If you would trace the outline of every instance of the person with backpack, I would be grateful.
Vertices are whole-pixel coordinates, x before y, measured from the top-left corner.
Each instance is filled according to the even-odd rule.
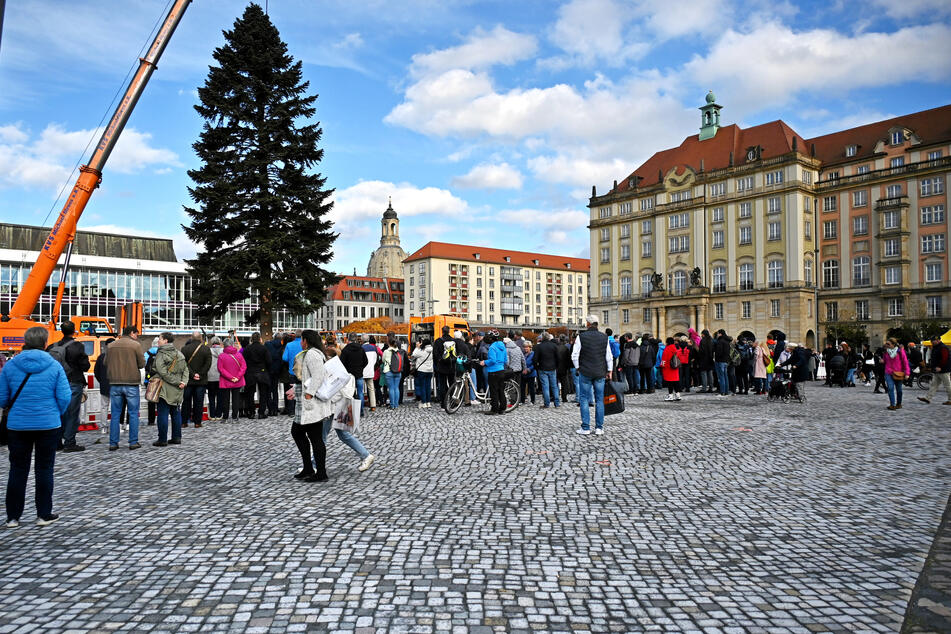
[[[725,331],[721,329],[715,333],[716,337],[713,347],[713,355],[719,393],[719,397],[726,397],[729,390],[729,381],[728,368],[731,364],[732,338],[728,337]]]
[[[737,393],[745,395],[749,395],[750,383],[750,376],[751,364],[753,356],[752,348],[745,338],[739,337],[735,346],[737,356],[735,369],[736,375]]]
[[[6,363],[0,375],[0,407],[7,409],[7,438],[10,466],[6,492],[6,528],[19,527],[25,504],[25,493],[31,465],[31,458],[35,453],[35,496],[38,525],[44,526],[56,521],[60,517],[52,511],[56,447],[60,437],[61,417],[70,405],[72,393],[65,371],[59,363],[44,352],[49,333],[45,328],[36,326],[26,329],[22,351]]]
[[[102,343],[100,352],[94,364],[94,376],[99,388],[99,393],[100,411],[97,418],[103,423],[100,426],[100,434],[105,435],[107,426],[106,423],[109,419],[111,406],[110,397],[110,386],[106,369],[108,348],[115,340],[115,338],[110,338]],[[117,417],[121,414],[117,412]]]
[[[403,373],[403,364],[404,358],[399,349],[398,341],[393,338],[388,340],[388,346],[382,355],[382,371],[388,391],[389,409],[394,410],[398,408],[400,396],[400,385]]]
[[[665,386],[668,390],[668,394],[663,400],[668,401],[678,401],[682,400],[680,393],[681,369],[689,363],[689,349],[685,342],[677,343],[673,337],[668,337],[661,358],[661,371]]]
[[[91,366],[83,345],[74,339],[75,325],[70,321],[63,321],[60,327],[63,338],[59,341],[49,346],[46,350],[63,368],[70,386],[71,398],[69,406],[62,416],[61,436],[58,448],[66,452],[80,452],[86,448],[82,445],[78,445],[76,441],[76,435],[78,431],[80,411],[83,393],[86,384],[85,373]]]
[[[433,344],[433,357],[435,361],[436,386],[438,403],[443,403],[450,384],[455,380],[456,358],[455,343],[450,334],[449,326],[442,326],[441,335]]]
[[[135,327],[126,327],[119,338],[109,346],[106,367],[110,397],[110,407],[112,414],[109,429],[109,450],[118,450],[120,435],[120,424],[124,406],[129,411],[129,434],[128,439],[130,451],[141,447],[138,441],[140,397],[140,371],[145,365],[141,347],[137,340],[138,332]]]

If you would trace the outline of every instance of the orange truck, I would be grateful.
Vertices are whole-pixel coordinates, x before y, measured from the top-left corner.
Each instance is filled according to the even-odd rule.
[[[88,163],[80,167],[80,174],[46,240],[18,296],[8,314],[0,316],[0,352],[14,352],[22,349],[24,332],[28,329],[37,326],[48,329],[50,344],[62,338],[57,326],[77,224],[93,192],[101,182],[102,170],[171,37],[192,0],[175,0],[146,55],[140,59],[139,67],[129,84],[109,123],[105,128]],[[65,252],[65,258],[50,322],[36,322],[30,318],[37,303],[60,259]],[[76,316],[70,318],[80,332],[88,332],[91,325],[98,334],[114,334],[115,330],[106,318]],[[135,325],[141,329],[142,317],[142,304],[132,303],[122,308],[117,316],[116,330],[127,325]]]
[[[464,319],[451,315],[434,315],[425,317],[410,317],[410,334],[409,351],[412,352],[415,347],[417,341],[424,339],[433,341],[441,336],[442,327],[448,326],[451,334],[457,330],[464,332],[467,337],[470,331],[469,323]]]

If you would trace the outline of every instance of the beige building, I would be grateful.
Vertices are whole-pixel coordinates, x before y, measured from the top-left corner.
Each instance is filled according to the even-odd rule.
[[[678,147],[658,152],[603,196],[592,195],[589,205],[592,262],[591,310],[607,325],[621,331],[648,331],[664,335],[693,328],[724,329],[733,334],[748,331],[761,338],[773,329],[783,330],[792,340],[810,342],[824,335],[826,321],[841,320],[846,302],[852,318],[869,321],[868,333],[874,338],[908,313],[907,305],[921,303],[921,313],[943,318],[950,298],[945,238],[949,228],[945,202],[948,178],[951,106],[807,140],[779,120],[743,130],[738,125],[720,126],[720,106],[711,92],[701,110],[701,130]],[[840,274],[845,260],[855,275]]]
[[[404,299],[406,317],[437,314],[453,314],[466,319],[475,326],[521,326],[533,328],[546,328],[558,326],[583,327],[587,306],[589,260],[551,255],[511,251],[475,246],[429,242],[403,261],[403,272],[406,288]]]
[[[399,278],[402,274],[402,262],[406,257],[405,251],[401,248],[399,233],[399,219],[396,212],[393,208],[391,199],[387,208],[384,212],[381,221],[381,236],[380,245],[371,255],[367,269],[367,276],[379,278]]]

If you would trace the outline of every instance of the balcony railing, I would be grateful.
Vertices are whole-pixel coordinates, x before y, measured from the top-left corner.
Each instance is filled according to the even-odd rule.
[[[849,186],[885,178],[891,178],[898,176],[917,172],[921,170],[946,168],[951,166],[951,157],[945,157],[937,159],[922,161],[899,166],[870,171],[863,174],[858,174],[820,181],[816,184],[818,191],[822,192],[840,187]]]
[[[884,211],[900,209],[909,206],[908,196],[904,195],[893,197],[879,199],[875,204],[876,211]]]

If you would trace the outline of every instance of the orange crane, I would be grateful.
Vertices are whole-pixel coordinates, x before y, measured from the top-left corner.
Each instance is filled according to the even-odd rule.
[[[80,174],[46,240],[9,314],[0,316],[0,351],[13,351],[22,348],[24,331],[36,325],[49,329],[51,343],[63,337],[56,328],[66,282],[70,256],[78,222],[93,192],[101,182],[102,170],[171,37],[192,0],[176,0],[157,33],[145,57],[140,58],[139,66],[96,146],[88,163],[80,167]],[[64,250],[66,254],[50,322],[46,323],[35,322],[30,317]],[[142,308],[140,303],[133,303],[122,308],[117,318],[117,328],[134,324],[141,328]],[[79,332],[83,331],[79,324],[92,325],[102,334],[114,332],[107,319],[99,317],[71,317]]]

